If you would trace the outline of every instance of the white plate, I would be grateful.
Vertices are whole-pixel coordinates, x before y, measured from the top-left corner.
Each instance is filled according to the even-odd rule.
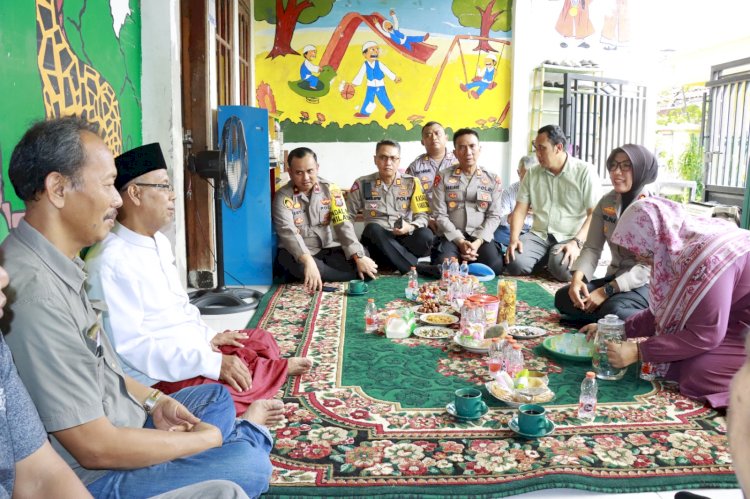
[[[440,313],[445,313],[452,314],[453,310],[449,305],[441,305],[439,306],[440,310]],[[411,307],[414,312],[417,316],[424,314],[424,312],[420,312],[419,309],[423,306],[421,305],[418,305]]]
[[[413,334],[416,336],[427,339],[440,339],[449,338],[455,335],[455,331],[451,329],[446,327],[434,326],[422,326],[414,329]]]
[[[545,404],[555,399],[555,393],[549,390],[533,397],[525,397],[529,400],[516,400],[513,395],[513,394],[504,390],[500,391],[493,391],[495,381],[485,383],[485,385],[489,394],[495,398],[503,402],[512,407],[518,407],[521,405],[529,403],[538,404]]]
[[[545,330],[541,328],[532,326],[514,326],[509,328],[509,334],[515,338],[526,339],[534,338],[543,336],[547,334]]]
[[[464,343],[460,339],[460,335],[456,334],[453,339],[454,343],[460,346],[464,349],[470,352],[477,353],[487,353],[489,350],[489,346],[487,347],[470,346]]]
[[[445,326],[457,323],[459,320],[459,318],[453,315],[445,313],[429,313],[425,314],[422,314],[419,318],[420,321],[424,323],[436,326]],[[446,319],[444,320],[438,320],[437,321],[438,317]]]

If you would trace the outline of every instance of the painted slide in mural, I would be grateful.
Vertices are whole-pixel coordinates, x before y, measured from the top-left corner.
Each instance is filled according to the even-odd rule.
[[[3,58],[2,69],[4,77],[0,82],[0,92],[5,97],[0,105],[3,115],[15,117],[0,123],[0,148],[2,160],[3,180],[0,192],[0,241],[4,238],[10,228],[17,224],[23,213],[23,204],[16,196],[7,178],[8,163],[12,149],[30,122],[49,117],[78,115],[98,125],[109,148],[116,154],[141,143],[140,60],[140,17],[135,3],[128,0],[110,0],[106,2],[88,2],[84,0],[35,0],[35,2],[1,2],[0,21],[3,31],[9,35],[3,38],[3,47],[8,56]]]
[[[486,130],[485,140],[507,140],[510,105],[510,52],[511,0],[457,0],[428,4],[420,1],[359,1],[323,2],[257,0],[255,4],[256,94],[258,103],[280,119],[287,141],[358,141],[387,136],[399,139],[417,138],[422,123],[436,119],[452,129],[468,126]]]

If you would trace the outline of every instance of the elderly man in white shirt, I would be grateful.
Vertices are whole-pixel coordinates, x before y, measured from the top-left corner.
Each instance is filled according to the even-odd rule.
[[[250,411],[261,410],[267,413],[266,425],[281,420],[283,407],[280,401],[271,400],[289,375],[302,374],[310,369],[312,363],[305,357],[281,358],[279,348],[269,332],[258,329],[216,333],[201,320],[199,310],[191,304],[178,276],[170,243],[158,230],[174,218],[174,195],[159,144],[153,143],[132,150],[114,159],[119,173],[114,183],[123,198],[123,205],[118,214],[118,222],[106,239],[92,248],[86,257],[87,291],[91,299],[105,301],[107,309],[103,317],[106,330],[129,375],[147,385],[171,393],[184,387],[207,383],[224,383],[232,394],[238,416]]]
[[[502,192],[500,199],[500,224],[494,234],[495,241],[499,243],[505,248],[508,246],[510,238],[510,221],[509,217],[515,207],[517,195],[522,181],[527,171],[537,163],[533,156],[526,155],[521,158],[518,165],[517,172],[519,176],[519,181],[512,184]],[[533,222],[533,213],[530,209],[526,216],[521,232],[521,234],[525,234],[530,229]]]

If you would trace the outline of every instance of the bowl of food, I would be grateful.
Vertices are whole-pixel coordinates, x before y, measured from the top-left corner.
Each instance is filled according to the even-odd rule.
[[[543,348],[554,356],[567,360],[576,361],[591,361],[592,356],[595,346],[593,342],[587,342],[585,334],[575,333],[566,333],[547,337],[542,343]]]
[[[449,314],[440,312],[442,313],[427,313],[423,314],[419,317],[420,321],[426,324],[437,326],[446,326],[454,324],[460,320],[455,315]]]

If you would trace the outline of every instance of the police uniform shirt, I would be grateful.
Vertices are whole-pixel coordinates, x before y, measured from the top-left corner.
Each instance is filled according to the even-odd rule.
[[[429,219],[425,213],[412,214],[411,209],[411,203],[415,190],[416,178],[410,175],[404,175],[396,176],[390,186],[381,180],[380,176],[377,172],[370,175],[361,177],[354,182],[349,192],[347,202],[350,213],[354,216],[357,212],[362,211],[365,223],[375,223],[389,230],[394,229],[394,224],[399,217],[403,217],[405,221],[417,227],[426,227]]]
[[[439,162],[434,160],[427,154],[421,154],[408,166],[406,173],[418,178],[422,184],[423,190],[430,200],[432,199],[432,192],[434,179],[438,172],[445,168],[451,167],[457,162],[453,152],[447,152]]]
[[[439,233],[452,242],[464,238],[464,233],[488,242],[492,241],[500,220],[500,206],[499,199],[502,191],[500,179],[483,168],[477,167],[473,176],[466,175],[458,165],[443,170],[436,176],[433,189],[433,214],[437,222]]]
[[[299,261],[300,257],[305,254],[315,255],[323,249],[342,246],[347,258],[364,250],[358,240],[352,223],[348,218],[337,224],[332,223],[332,212],[336,209],[347,212],[343,194],[335,185],[319,177],[318,181],[311,191],[309,198],[305,193],[298,191],[291,181],[276,192],[273,203],[272,212],[273,221],[280,245]]]

